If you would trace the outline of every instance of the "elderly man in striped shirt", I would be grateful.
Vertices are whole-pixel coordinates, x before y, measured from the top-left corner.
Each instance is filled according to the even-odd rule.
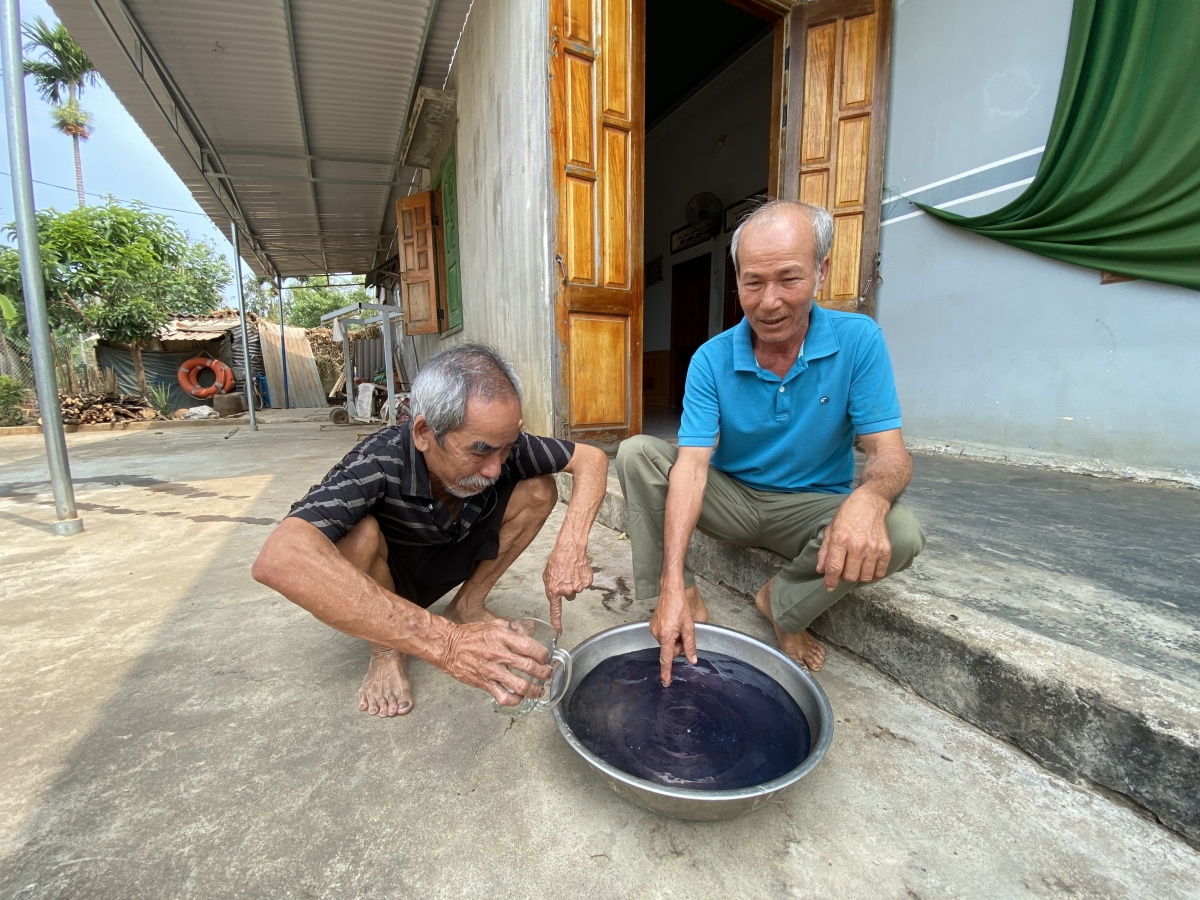
[[[369,642],[371,662],[359,692],[359,709],[383,717],[407,714],[414,707],[405,656],[416,655],[465,683],[485,690],[504,706],[541,691],[511,668],[544,680],[551,676],[544,647],[513,631],[484,605],[490,589],[537,535],[557,502],[554,472],[571,472],[576,487],[543,575],[552,623],[560,630],[562,601],[591,586],[592,572],[586,551],[589,532],[605,493],[608,461],[603,451],[587,445],[528,435],[523,431],[520,379],[506,360],[487,346],[463,343],[428,360],[412,385],[413,421],[381,430],[362,442],[301,499],[266,542],[253,568],[253,578],[275,589],[328,625]],[[441,616],[428,613],[428,607],[456,587],[457,592]]]

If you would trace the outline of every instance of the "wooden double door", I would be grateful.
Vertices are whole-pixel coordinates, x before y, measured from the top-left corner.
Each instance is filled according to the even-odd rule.
[[[550,0],[550,120],[556,220],[554,240],[556,348],[555,429],[559,435],[610,446],[642,429],[643,207],[645,56],[645,0]],[[873,312],[885,127],[891,0],[820,0],[794,5],[787,0],[729,0],[775,23],[770,165],[772,194],[825,205],[835,217],[832,274],[818,299],[824,306]]]

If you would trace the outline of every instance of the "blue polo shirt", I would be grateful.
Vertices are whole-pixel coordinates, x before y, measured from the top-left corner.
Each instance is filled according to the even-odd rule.
[[[900,408],[890,360],[880,327],[865,315],[827,310],[813,303],[808,332],[799,356],[784,379],[758,365],[752,347],[748,319],[704,343],[693,357],[687,374],[679,447],[716,447],[710,464],[752,488],[780,492],[850,493],[855,471],[853,448],[854,436],[901,428]]]

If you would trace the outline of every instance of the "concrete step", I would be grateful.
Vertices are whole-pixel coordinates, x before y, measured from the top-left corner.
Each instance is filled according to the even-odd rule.
[[[935,546],[909,570],[886,581],[855,590],[816,621],[813,628],[823,639],[861,655],[881,670],[935,704],[990,733],[1014,743],[1049,770],[1072,779],[1091,782],[1126,796],[1196,846],[1200,844],[1200,694],[1193,686],[1050,637],[959,602],[939,591]],[[770,551],[738,547],[696,532],[689,548],[688,563],[698,575],[740,591],[750,603],[754,594],[786,561]],[[627,513],[619,482],[612,476],[597,521],[619,531],[626,531]],[[571,495],[571,476],[558,475],[559,495],[565,503]]]

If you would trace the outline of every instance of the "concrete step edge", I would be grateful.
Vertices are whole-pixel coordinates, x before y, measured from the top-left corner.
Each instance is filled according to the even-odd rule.
[[[1077,780],[1085,779],[1128,796],[1194,845],[1200,846],[1200,793],[1193,788],[1200,768],[1200,693],[1170,680],[1026,630],[957,602],[906,586],[902,576],[855,591],[817,620],[813,629],[825,639],[853,651],[934,704],[992,734],[1017,745],[1052,772]],[[689,548],[688,563],[699,575],[751,596],[785,563],[782,557],[764,550],[742,548],[696,533]],[[611,478],[597,521],[620,532],[627,530],[627,511],[617,478]],[[559,496],[565,502],[571,498],[571,476],[558,475]]]

